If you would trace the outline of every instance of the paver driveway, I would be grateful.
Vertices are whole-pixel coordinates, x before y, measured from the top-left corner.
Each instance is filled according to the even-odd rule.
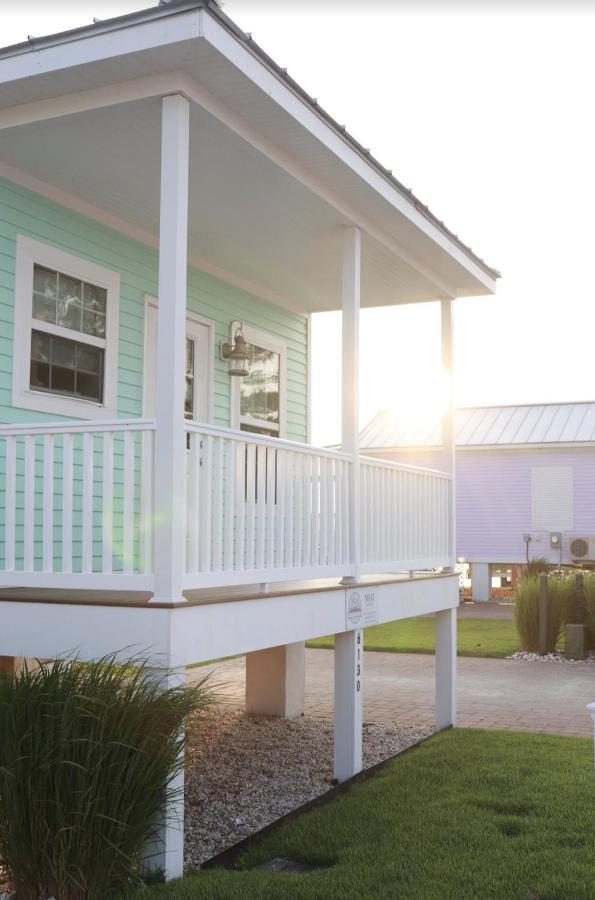
[[[585,736],[593,734],[591,720],[585,708],[587,703],[595,701],[595,664],[573,666],[562,663],[540,663],[509,660],[461,657],[459,661],[458,698],[458,724],[462,726],[534,731]],[[365,719],[372,721],[397,721],[403,724],[434,725],[434,657],[430,655],[365,652],[364,691]],[[307,649],[306,654],[306,696],[305,711],[307,715],[331,717],[333,713],[333,650]],[[215,681],[224,682],[223,697],[231,706],[242,706],[244,701],[244,657],[216,664]],[[206,667],[190,670],[192,679],[204,676]]]

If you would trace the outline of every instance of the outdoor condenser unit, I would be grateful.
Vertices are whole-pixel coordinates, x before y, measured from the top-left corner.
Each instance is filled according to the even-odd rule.
[[[573,563],[584,565],[595,565],[595,536],[589,536],[587,537],[575,537],[570,540],[569,547],[569,555]]]

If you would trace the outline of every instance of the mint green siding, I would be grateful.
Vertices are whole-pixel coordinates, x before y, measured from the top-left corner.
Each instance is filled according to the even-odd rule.
[[[144,321],[144,294],[157,295],[158,254],[156,250],[10,182],[0,178],[0,423],[15,423],[51,420],[59,417],[11,407],[12,350],[16,237],[19,233],[77,255],[119,273],[121,282],[120,295],[118,365],[118,415],[123,418],[140,416],[142,412]],[[288,311],[190,266],[188,276],[188,309],[215,322],[214,419],[216,424],[230,426],[230,383],[226,364],[219,360],[217,350],[220,340],[226,339],[230,320],[237,319],[279,337],[287,343],[287,438],[305,441],[307,425],[307,318]]]

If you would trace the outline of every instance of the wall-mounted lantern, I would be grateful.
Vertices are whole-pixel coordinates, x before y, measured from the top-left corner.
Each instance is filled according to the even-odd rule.
[[[229,331],[229,341],[220,343],[220,358],[228,363],[228,373],[230,377],[246,377],[249,373],[249,353],[247,344],[243,335],[243,327],[240,321],[235,320],[230,322]]]

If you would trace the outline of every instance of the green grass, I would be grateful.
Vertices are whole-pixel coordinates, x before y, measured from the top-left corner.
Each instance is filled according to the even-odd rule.
[[[422,616],[370,627],[364,630],[364,646],[366,650],[392,652],[423,653],[433,653],[435,649],[435,625],[433,616]],[[463,618],[458,620],[458,652],[460,656],[487,657],[505,657],[519,649],[518,635],[513,621],[504,619],[483,619]],[[306,646],[321,648],[331,648],[335,645],[333,635],[309,641]]]
[[[414,900],[592,900],[595,847],[593,840],[593,779],[592,742],[588,739],[505,732],[457,730],[442,733],[389,765],[377,775],[270,833],[239,859],[239,871],[206,870],[169,885],[150,888],[138,896],[144,900],[178,900],[236,898],[336,898],[342,900],[369,898],[400,898]],[[278,855],[330,867],[323,871],[300,876],[249,871],[255,864]]]

